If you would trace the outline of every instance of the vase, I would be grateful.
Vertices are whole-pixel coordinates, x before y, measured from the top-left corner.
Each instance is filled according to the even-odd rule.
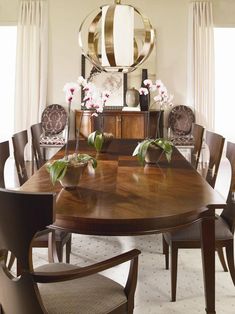
[[[147,150],[145,157],[145,161],[146,163],[155,164],[159,162],[164,156],[164,152],[162,148],[157,146],[153,145],[150,144]]]
[[[60,184],[66,189],[76,189],[79,184],[81,176],[88,164],[89,163],[77,163],[79,164],[68,165],[67,168],[66,172],[64,176],[60,181]]]
[[[144,95],[140,95],[139,97],[140,107],[141,111],[148,111],[149,107],[149,97],[148,93],[147,95],[142,94]]]
[[[126,103],[128,107],[136,107],[139,103],[139,94],[138,89],[137,91],[134,87],[132,88],[127,90],[126,95]]]

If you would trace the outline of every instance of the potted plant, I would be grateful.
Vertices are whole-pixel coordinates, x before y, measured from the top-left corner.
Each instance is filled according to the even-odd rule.
[[[150,105],[152,106],[156,103],[159,107],[159,111],[160,110],[157,121],[156,136],[157,137],[159,136],[160,132],[159,127],[161,116],[163,110],[173,106],[172,99],[173,101],[173,96],[172,94],[168,94],[167,88],[166,87],[161,80],[156,80],[154,84],[151,79],[145,79],[142,84],[146,87],[141,87],[139,90],[140,97],[147,96],[149,97],[149,93],[157,91],[157,95],[152,99],[154,99],[154,103]]]
[[[158,138],[159,134],[159,126],[161,114],[163,110],[169,106],[173,105],[172,103],[173,95],[168,95],[167,89],[161,80],[156,80],[155,84],[151,80],[147,79],[142,82],[145,87],[141,87],[139,90],[140,96],[142,95],[148,96],[149,92],[153,92],[157,91],[157,95],[154,98],[154,103],[159,105],[160,112],[158,116],[156,132],[156,139],[146,139],[139,143],[138,144],[133,153],[133,156],[137,156],[141,164],[144,164],[144,162],[151,163],[157,163],[164,154],[168,162],[170,162],[173,149],[173,144],[167,139],[162,138]]]
[[[86,154],[82,154],[78,153],[79,134],[79,130],[77,130],[76,135],[76,142],[75,153],[68,155],[68,147],[70,128],[70,116],[71,104],[76,91],[80,89],[79,85],[76,83],[66,83],[63,90],[66,94],[66,101],[68,105],[68,123],[66,144],[65,149],[65,153],[64,157],[58,160],[52,160],[47,163],[47,169],[50,175],[51,180],[54,185],[56,181],[60,181],[61,185],[65,188],[71,189],[72,188],[76,188],[79,182],[81,176],[86,166],[90,163],[92,164],[93,168],[96,168],[97,162],[95,158],[91,156]]]
[[[84,105],[87,109],[93,109],[94,113],[92,114],[92,118],[97,122],[98,126],[97,130],[91,133],[88,137],[88,144],[96,149],[97,152],[99,152],[106,149],[111,142],[113,138],[113,134],[104,132],[104,118],[102,114],[104,109],[105,104],[111,93],[107,90],[102,90],[96,87],[92,82],[87,82],[81,75],[78,80],[78,84],[82,87],[85,92],[85,95],[83,99]]]
[[[169,140],[162,138],[158,138],[156,139],[146,139],[139,143],[138,144],[135,149],[132,155],[137,157],[139,161],[143,166],[144,162],[149,163],[158,163],[164,154],[168,162],[170,163],[173,150],[173,145]]]

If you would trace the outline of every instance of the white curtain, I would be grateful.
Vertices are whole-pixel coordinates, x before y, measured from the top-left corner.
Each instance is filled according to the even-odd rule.
[[[189,21],[188,44],[188,90],[187,101],[189,105],[195,108],[196,119],[197,123],[201,124],[209,130],[214,131],[214,35],[213,26],[212,3],[209,1],[201,1],[199,2],[193,2],[189,4]]]
[[[17,44],[16,67],[16,81],[15,104],[15,117],[14,121],[15,133],[25,129],[29,129],[32,124],[39,122],[42,110],[46,107],[47,81],[47,69],[48,47],[48,9],[47,0],[21,0],[19,6],[19,12],[17,32]],[[30,159],[29,147],[26,152],[26,158]]]

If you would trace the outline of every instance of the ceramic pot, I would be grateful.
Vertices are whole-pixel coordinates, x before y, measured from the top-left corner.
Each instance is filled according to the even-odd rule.
[[[76,189],[79,184],[82,174],[86,167],[87,167],[88,163],[80,163],[78,164],[68,165],[67,170],[64,177],[60,180],[60,184],[66,189]]]
[[[154,145],[149,145],[148,149],[145,156],[145,162],[147,163],[151,163],[155,164],[157,163],[165,156],[164,153],[163,149]]]
[[[138,89],[137,91],[134,87],[132,88],[127,90],[126,95],[126,103],[128,107],[136,107],[139,103],[139,94]]]

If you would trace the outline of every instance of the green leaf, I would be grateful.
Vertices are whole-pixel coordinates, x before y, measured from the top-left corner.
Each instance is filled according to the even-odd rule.
[[[80,162],[84,162],[85,163],[90,161],[91,162],[94,169],[97,167],[97,163],[96,159],[87,154],[80,154],[77,156],[77,160]]]
[[[134,156],[138,155],[139,151],[139,148],[141,144],[142,143],[138,143],[138,144],[135,149],[133,153],[132,152],[132,156]]]
[[[96,135],[96,131],[91,133],[90,133],[88,137],[88,144],[93,147],[94,147],[94,144]]]
[[[146,140],[142,142],[141,141],[139,149],[138,158],[141,164],[143,165],[145,160],[145,158],[148,148],[151,143],[149,140]]]
[[[94,131],[96,132],[92,132],[88,137],[88,143],[89,145],[94,147],[96,150],[97,151],[99,152],[102,148],[104,141],[104,137],[103,133],[102,133],[98,131]]]
[[[64,160],[56,160],[51,164],[47,164],[47,168],[49,172],[52,183],[54,185],[56,181],[62,179],[64,176],[66,172],[67,168],[68,162]]]
[[[144,163],[146,154],[149,147],[149,145],[154,145],[163,149],[164,152],[169,163],[171,161],[171,157],[173,150],[173,145],[170,141],[166,140],[163,138],[159,138],[157,139],[146,139],[138,144],[135,149],[132,155],[134,156],[138,155],[137,156],[138,159],[143,166]]]

